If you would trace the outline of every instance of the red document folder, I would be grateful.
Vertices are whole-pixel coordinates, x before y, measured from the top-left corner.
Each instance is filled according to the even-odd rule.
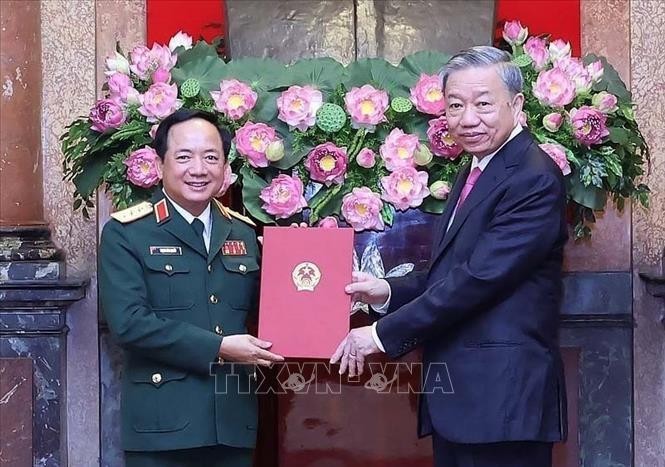
[[[351,297],[344,292],[344,287],[352,281],[353,247],[353,230],[349,228],[317,228],[265,227],[264,232],[258,336],[274,344],[271,351],[286,357],[321,359],[329,359],[349,330]]]

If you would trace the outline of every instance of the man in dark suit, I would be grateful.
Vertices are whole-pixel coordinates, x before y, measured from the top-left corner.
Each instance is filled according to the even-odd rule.
[[[346,292],[388,314],[370,326],[353,330],[340,345],[331,362],[341,361],[340,372],[361,373],[366,355],[382,351],[395,358],[419,346],[423,346],[423,393],[420,400],[419,435],[432,435],[436,467],[551,467],[552,444],[566,437],[565,395],[562,364],[558,346],[558,326],[562,287],[562,257],[567,235],[565,216],[566,194],[562,172],[518,122],[523,105],[522,76],[508,54],[496,48],[483,46],[466,50],[453,57],[442,71],[450,134],[474,159],[461,170],[435,234],[429,270],[401,278],[380,280],[366,274],[356,274]]]
[[[256,306],[259,259],[256,237],[248,219],[226,208],[213,198],[222,185],[225,161],[230,145],[230,134],[218,127],[214,115],[182,109],[160,122],[154,143],[163,185],[151,200],[113,214],[102,233],[99,261],[99,288],[102,308],[112,333],[124,350],[122,393],[122,441],[127,467],[251,467],[257,431],[257,401],[254,393],[253,364],[265,365],[283,359],[267,350],[271,344],[248,335],[245,322]]]

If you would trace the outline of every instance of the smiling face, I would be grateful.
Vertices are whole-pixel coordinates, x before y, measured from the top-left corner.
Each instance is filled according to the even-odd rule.
[[[225,158],[222,140],[216,127],[208,121],[199,118],[195,118],[173,125],[168,132],[167,149],[163,160],[158,160],[158,170],[161,176],[164,189],[170,198],[193,215],[198,216],[206,207],[210,201],[220,189],[223,183]]]
[[[519,93],[513,96],[500,78],[498,65],[475,67],[454,71],[448,77],[445,88],[446,114],[450,134],[465,151],[479,158],[485,157],[498,149],[508,138],[511,132],[518,122],[524,99],[523,95]]]

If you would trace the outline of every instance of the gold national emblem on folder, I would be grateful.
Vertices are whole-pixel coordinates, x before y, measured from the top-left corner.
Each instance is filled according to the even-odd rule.
[[[292,273],[293,282],[298,291],[313,291],[319,283],[321,279],[321,273],[317,265],[311,262],[303,262],[297,265],[296,265]]]

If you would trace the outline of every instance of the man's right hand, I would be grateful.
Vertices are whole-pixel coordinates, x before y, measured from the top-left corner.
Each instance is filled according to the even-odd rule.
[[[269,366],[276,362],[280,362],[284,361],[284,357],[273,353],[267,350],[272,346],[272,343],[262,340],[247,334],[235,335],[224,336],[220,346],[219,355],[221,358],[230,362],[239,363],[255,364],[263,366]]]
[[[379,279],[370,274],[362,272],[353,272],[353,282],[345,287],[345,292],[351,296],[353,300],[365,303],[371,305],[384,305],[388,300],[390,293],[390,287],[387,281],[383,279]]]

